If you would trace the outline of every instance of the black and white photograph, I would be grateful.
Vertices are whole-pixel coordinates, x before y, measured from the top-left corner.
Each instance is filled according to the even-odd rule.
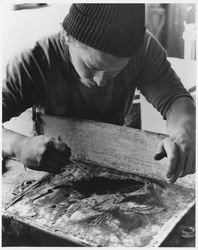
[[[123,1],[118,2],[104,1],[8,1],[2,0],[1,5],[1,68],[2,74],[1,87],[2,149],[1,222],[2,232],[1,247],[137,247],[196,248],[196,126],[197,44],[197,1]]]

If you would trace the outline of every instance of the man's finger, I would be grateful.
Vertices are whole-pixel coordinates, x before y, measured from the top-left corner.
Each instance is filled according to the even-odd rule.
[[[46,154],[46,158],[47,157],[51,158],[59,162],[63,162],[64,163],[68,162],[69,157],[70,159],[70,154],[68,153],[67,155],[65,152],[61,152],[53,148],[51,148],[51,150],[50,148]]]
[[[52,139],[47,143],[47,145],[49,149],[51,148],[53,149],[54,147],[57,151],[64,152],[67,154],[71,152],[71,150],[66,143],[63,142],[58,139],[54,138],[50,138]]]
[[[164,148],[163,141],[159,146],[157,152],[154,156],[155,161],[156,160],[160,160],[165,157],[167,157],[167,156],[166,152]]]
[[[167,157],[167,155],[165,151],[163,152],[159,152],[154,155],[154,159],[158,161],[159,160],[164,159],[162,158]]]
[[[59,163],[55,160],[48,158],[46,158],[45,161],[42,162],[41,169],[39,170],[43,171],[41,170],[46,171],[52,173],[58,173],[64,165]]]
[[[168,167],[168,171],[166,177],[169,179],[171,179],[175,173],[176,170],[179,157],[176,145],[168,139],[166,140],[165,138],[164,143],[164,149],[166,150],[168,163],[167,165]]]
[[[188,156],[186,154],[185,150],[180,147],[175,143],[176,149],[177,147],[178,157],[178,161],[177,166],[173,175],[171,179],[170,178],[170,182],[174,183],[182,172],[185,171],[185,166],[187,162],[188,158]]]
[[[187,160],[182,172],[180,173],[179,177],[183,177],[187,175],[188,174],[193,174],[195,171],[195,162],[194,158],[192,154],[190,154],[187,158]]]

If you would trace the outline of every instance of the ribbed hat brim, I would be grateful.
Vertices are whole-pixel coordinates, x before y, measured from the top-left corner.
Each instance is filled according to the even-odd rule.
[[[112,54],[116,56],[123,57],[128,57],[132,56],[136,54],[142,42],[145,33],[144,18],[144,7],[142,4],[142,8],[139,8],[141,17],[140,16],[134,17],[128,17],[126,21],[120,18],[123,16],[119,13],[119,18],[114,16],[111,18],[108,16],[104,19],[104,13],[97,15],[96,9],[101,11],[101,8],[106,9],[106,15],[116,15],[113,12],[115,8],[109,8],[114,4],[110,5],[108,3],[108,9],[105,4],[100,8],[99,4],[91,4],[92,10],[90,14],[90,10],[86,12],[86,6],[83,5],[84,9],[80,11],[79,7],[75,4],[73,4],[68,15],[65,18],[63,22],[63,27],[68,33],[79,41],[89,46],[101,51]],[[131,20],[139,22],[134,24],[130,24]],[[119,11],[119,6],[117,6],[117,11]],[[133,4],[130,4],[131,8],[133,7]],[[94,9],[96,11],[93,13]],[[101,21],[101,16],[103,17]],[[97,5],[96,7],[93,5]]]

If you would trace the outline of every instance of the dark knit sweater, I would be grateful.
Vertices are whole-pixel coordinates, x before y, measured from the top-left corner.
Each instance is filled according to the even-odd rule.
[[[137,55],[131,57],[128,64],[115,78],[111,79],[105,87],[88,88],[80,82],[74,68],[69,61],[68,48],[63,46],[58,33],[37,42],[34,47],[18,55],[7,65],[2,94],[3,110],[3,121],[7,121],[12,117],[18,115],[35,104],[44,107],[45,113],[57,115],[72,116],[116,124],[130,126],[130,118],[134,92],[137,87],[147,99],[162,115],[165,120],[167,111],[174,100],[182,96],[190,96],[183,86],[167,60],[165,51],[153,36],[147,31],[142,45]]]

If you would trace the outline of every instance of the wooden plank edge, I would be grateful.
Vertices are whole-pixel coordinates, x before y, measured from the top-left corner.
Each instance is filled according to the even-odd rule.
[[[169,219],[168,222],[163,225],[156,236],[154,238],[149,244],[148,247],[160,247],[161,245],[173,231],[179,223],[184,217],[185,215],[189,213],[189,212],[195,205],[195,200],[190,203],[189,204],[186,209],[183,210]]]
[[[166,222],[161,228],[158,232],[157,236],[154,236],[154,237],[151,241],[147,247],[160,247],[160,246],[167,238],[173,231],[181,220],[183,219],[185,215],[189,213],[189,212],[195,204],[195,199],[193,202],[189,203],[189,204],[186,209],[177,214]],[[82,246],[89,247],[90,247],[90,244],[84,240],[78,238],[72,235],[66,234],[58,230],[53,230],[53,229],[46,226],[42,226],[38,223],[30,221],[28,219],[20,217],[8,212],[4,211],[3,217],[4,216],[11,218],[27,225],[34,227],[35,229],[39,229],[44,232],[60,238]],[[98,247],[98,245],[92,245],[92,247]]]
[[[51,228],[47,226],[42,226],[41,224],[34,222],[31,221],[26,218],[24,218],[20,216],[16,216],[15,214],[9,213],[8,212],[4,210],[2,216],[15,220],[18,222],[20,222],[23,224],[25,224],[34,228],[37,230],[39,229],[39,230],[43,231],[43,232],[51,235],[57,237],[57,236],[62,239],[65,240],[69,241],[80,246],[89,247],[91,245],[84,240],[82,240],[72,235],[66,234],[58,230],[54,229],[54,230]]]

